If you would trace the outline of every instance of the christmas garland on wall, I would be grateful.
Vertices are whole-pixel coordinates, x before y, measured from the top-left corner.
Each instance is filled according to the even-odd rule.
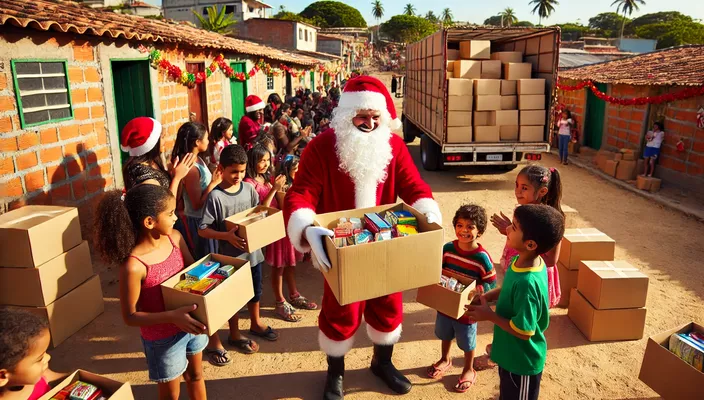
[[[659,104],[676,101],[683,100],[690,98],[704,95],[704,85],[696,87],[688,87],[673,93],[668,93],[655,96],[632,98],[622,98],[610,96],[605,93],[601,92],[591,80],[579,82],[579,83],[573,86],[560,84],[558,80],[557,88],[560,90],[569,91],[581,90],[587,88],[591,90],[595,96],[610,103],[626,106],[653,104]]]
[[[149,60],[152,67],[167,73],[170,79],[188,87],[192,88],[208,79],[217,69],[221,70],[225,76],[232,80],[243,82],[247,81],[261,71],[268,76],[280,76],[286,73],[290,74],[293,78],[298,78],[307,74],[310,70],[303,70],[295,69],[284,64],[279,64],[278,68],[273,67],[261,58],[248,73],[242,72],[236,72],[228,65],[223,55],[219,54],[208,67],[205,71],[201,72],[191,73],[183,70],[178,66],[171,63],[163,57],[161,51],[154,48],[148,49],[140,44],[139,51],[143,53],[149,53]],[[314,70],[322,74],[326,73],[332,77],[335,77],[344,71],[345,66],[343,62],[337,66],[329,66],[321,63],[314,66]]]

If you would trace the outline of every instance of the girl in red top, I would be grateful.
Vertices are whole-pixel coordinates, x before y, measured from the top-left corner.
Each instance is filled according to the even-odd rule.
[[[105,261],[120,265],[119,278],[121,311],[123,319],[128,326],[139,326],[148,367],[150,380],[158,383],[159,400],[179,398],[181,375],[185,380],[190,399],[207,399],[202,369],[202,352],[208,342],[208,337],[203,333],[206,327],[188,314],[196,309],[195,304],[166,312],[160,284],[183,269],[185,263],[190,264],[194,262],[183,238],[173,227],[177,217],[175,212],[176,201],[172,193],[160,186],[143,183],[127,191],[123,199],[120,190],[106,194],[97,209],[95,246],[97,251]]]
[[[15,307],[0,307],[0,399],[37,400],[50,391],[49,382],[64,378],[67,374],[59,374],[48,369],[48,364],[51,356],[46,353],[50,342],[50,334],[47,321],[30,312]]]
[[[249,95],[245,100],[245,107],[246,115],[241,118],[238,128],[238,136],[239,144],[247,150],[251,149],[257,136],[258,136],[261,130],[261,122],[265,105],[261,99],[255,95]]]

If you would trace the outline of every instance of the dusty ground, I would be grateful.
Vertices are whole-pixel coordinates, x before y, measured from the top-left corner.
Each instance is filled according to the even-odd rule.
[[[545,165],[559,167],[564,179],[564,203],[576,209],[584,223],[599,228],[617,241],[616,256],[642,269],[650,278],[645,337],[692,320],[704,321],[704,276],[701,267],[704,225],[619,188],[574,166],[561,167],[552,156],[543,161]],[[304,320],[294,325],[274,318],[268,272],[265,281],[263,317],[282,335],[277,343],[262,343],[259,354],[247,356],[231,351],[234,361],[229,367],[219,368],[206,364],[205,373],[209,397],[213,399],[319,399],[325,377],[325,360],[317,345],[316,312],[303,312]],[[553,310],[547,336],[549,351],[541,391],[543,399],[653,399],[659,397],[637,378],[647,339],[625,342],[589,343],[566,316],[566,309]],[[105,313],[53,351],[52,367],[60,371],[81,368],[132,383],[137,399],[155,399],[156,387],[148,382],[146,366],[137,329],[125,327],[120,317],[115,270],[95,263],[101,274],[106,304]],[[405,305],[404,333],[394,356],[397,367],[405,372],[415,385],[407,399],[461,398],[451,390],[461,370],[461,351],[453,346],[456,367],[440,382],[425,378],[425,368],[439,358],[440,346],[433,333],[435,312],[415,302],[415,291],[404,293]],[[438,173],[422,173],[431,186],[444,214],[447,241],[453,238],[450,220],[457,207],[465,201],[483,205],[489,213],[510,212],[515,204],[513,189],[516,172],[500,173],[488,169],[460,168]],[[356,346],[347,357],[346,389],[348,399],[389,399],[392,393],[368,371],[372,345],[363,331],[358,333]],[[476,385],[464,398],[491,399],[499,392],[497,371],[480,372]],[[298,268],[298,281],[304,294],[318,301],[322,294],[322,277],[307,264]],[[495,229],[489,229],[481,241],[497,262],[505,241]],[[491,342],[492,324],[479,323],[478,350]],[[410,148],[418,163],[418,144],[417,140]],[[242,322],[241,329],[248,329],[248,324]]]

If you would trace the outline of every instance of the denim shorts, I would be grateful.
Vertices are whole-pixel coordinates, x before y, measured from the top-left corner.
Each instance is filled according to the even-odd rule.
[[[465,324],[438,312],[437,315],[435,327],[435,334],[440,340],[449,341],[456,339],[458,347],[462,350],[466,352],[474,350],[476,346],[476,341],[477,323]]]
[[[163,383],[171,381],[180,377],[186,371],[188,363],[187,356],[191,356],[202,352],[207,345],[209,340],[208,336],[204,334],[196,335],[184,332],[180,332],[168,338],[151,341],[142,338],[143,345],[149,371],[149,379],[154,382]]]
[[[253,283],[254,297],[250,300],[250,304],[257,303],[260,301],[263,289],[262,288],[262,265],[261,263],[251,268],[252,278]]]

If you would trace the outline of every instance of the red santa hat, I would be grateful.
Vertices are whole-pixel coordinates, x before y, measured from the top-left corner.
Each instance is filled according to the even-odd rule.
[[[121,135],[121,148],[123,152],[128,152],[130,156],[137,157],[145,154],[152,150],[159,140],[161,135],[162,127],[159,121],[149,117],[138,117],[131,120],[123,129]]]
[[[255,111],[260,110],[265,108],[265,104],[262,100],[262,99],[255,95],[248,95],[245,100],[245,104],[246,112],[249,113]]]
[[[390,126],[391,129],[399,129],[402,125],[397,115],[394,103],[390,94],[386,87],[379,79],[369,76],[364,75],[350,79],[346,83],[337,107],[346,108],[353,108],[357,110],[371,109],[372,110],[387,110],[392,120]]]

